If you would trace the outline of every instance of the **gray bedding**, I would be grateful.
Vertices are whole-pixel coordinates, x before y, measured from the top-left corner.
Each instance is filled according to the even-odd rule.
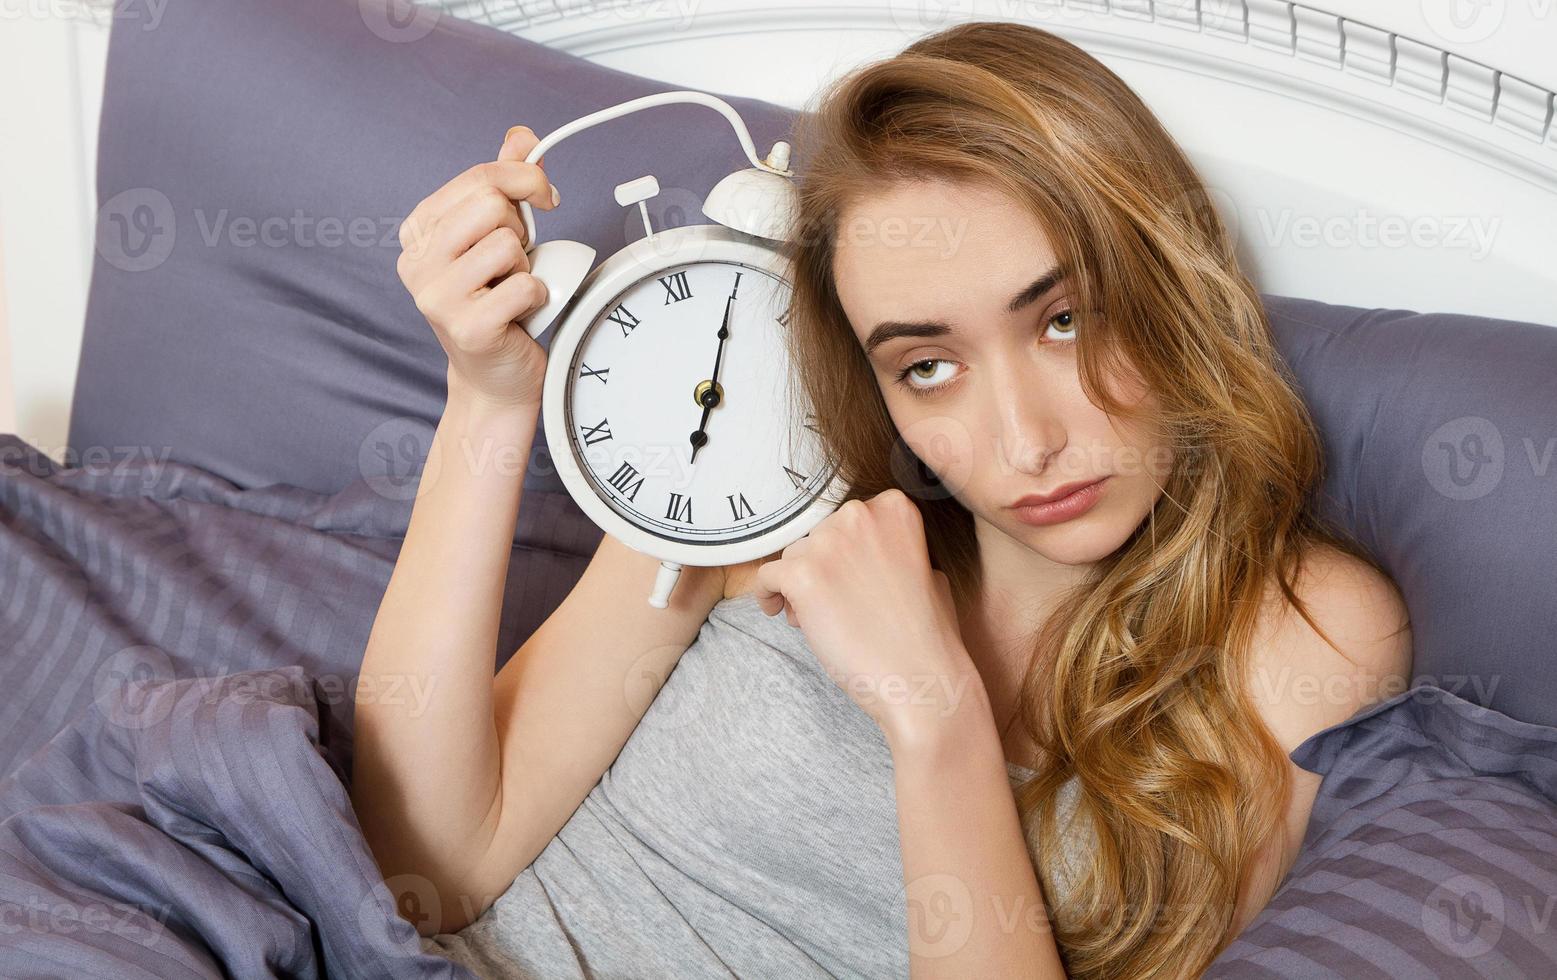
[[[88,469],[60,469],[15,437],[0,437],[0,683],[6,692],[0,725],[0,914],[0,976],[253,977],[469,976],[462,968],[426,953],[383,889],[348,802],[352,678],[410,511],[408,501],[358,482],[331,496],[282,485],[244,491],[196,467],[144,457]],[[1211,969],[1214,977],[1548,976],[1557,974],[1557,942],[1549,920],[1557,873],[1557,728],[1521,722],[1426,684],[1313,736],[1292,754],[1295,761],[1325,776],[1302,855],[1268,908]],[[528,490],[517,530],[499,649],[509,650],[553,609],[580,574],[599,536],[566,499]]]
[[[1557,977],[1557,803],[1557,728],[1521,722],[1434,685],[1420,684],[1308,738],[1290,756],[1299,766],[1325,775],[1302,849],[1289,875],[1260,916],[1230,945],[1206,976],[1217,978],[1522,978]]]
[[[11,928],[0,931],[0,972],[9,977],[217,978],[222,977],[470,977],[462,967],[423,953],[411,924],[397,916],[352,814],[338,764],[338,723],[320,704],[317,688],[302,667],[122,687],[106,693],[0,785],[0,896]]]
[[[0,692],[0,940],[0,976],[411,976],[448,969],[413,953],[410,932],[385,904],[341,788],[350,763],[351,683],[408,519],[418,469],[443,403],[444,357],[394,273],[398,242],[384,231],[448,176],[490,155],[507,127],[521,121],[544,133],[597,108],[670,87],[448,15],[406,20],[374,0],[205,0],[168,6],[155,31],[134,17],[114,18],[98,147],[99,233],[69,443],[99,464],[60,470],[15,437],[0,436]],[[1552,739],[1557,723],[1557,603],[1549,602],[1557,535],[1550,466],[1551,405],[1557,402],[1557,332],[1548,326],[1439,313],[1343,306],[1262,293],[1277,340],[1327,447],[1318,509],[1377,555],[1401,588],[1412,616],[1417,683],[1488,706],[1412,694],[1318,735],[1293,756],[1326,775],[1305,849],[1278,895],[1211,971],[1216,977],[1555,976]],[[548,154],[566,203],[539,219],[541,235],[587,242],[608,256],[639,231],[601,189],[652,170],[665,187],[650,209],[659,227],[697,222],[703,194],[741,161],[723,119],[699,107],[667,107],[578,135]],[[549,615],[580,574],[601,534],[564,495],[539,432],[510,563],[497,654],[501,658]],[[270,248],[202,234],[219,215],[250,220],[301,214],[310,236]],[[787,133],[793,113],[757,100],[731,98],[761,148]],[[323,247],[315,233],[324,222],[366,219],[378,233],[362,244]],[[147,243],[119,238],[141,213],[155,217]]]
[[[204,470],[144,453],[123,455],[90,468],[62,469],[15,436],[0,438],[0,755],[0,977],[453,976],[449,963],[422,954],[411,926],[395,915],[346,799],[353,684],[369,630],[409,517],[410,497],[365,480],[329,496],[285,485],[243,490]],[[498,649],[509,652],[552,611],[581,573],[601,534],[565,496],[527,491],[509,571]]]

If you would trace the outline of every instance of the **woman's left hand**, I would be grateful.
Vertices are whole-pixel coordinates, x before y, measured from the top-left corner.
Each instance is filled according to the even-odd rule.
[[[901,490],[889,489],[868,500],[848,499],[810,531],[757,569],[754,591],[764,612],[771,616],[783,611],[791,624],[803,630],[814,654],[836,683],[880,725],[890,742],[948,718],[967,698],[983,695],[980,678],[963,644],[947,575],[930,566],[922,518],[916,505]]]

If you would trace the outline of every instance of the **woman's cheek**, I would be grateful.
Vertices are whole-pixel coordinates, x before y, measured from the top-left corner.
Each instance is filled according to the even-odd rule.
[[[976,470],[976,437],[970,426],[957,416],[941,411],[924,411],[912,417],[897,421],[900,439],[935,475],[943,490],[959,496],[970,487]]]

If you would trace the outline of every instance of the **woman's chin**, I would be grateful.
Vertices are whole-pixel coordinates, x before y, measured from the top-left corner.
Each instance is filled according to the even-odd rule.
[[[1068,565],[1090,565],[1102,560],[1118,550],[1128,536],[1130,531],[1105,518],[1095,519],[1090,514],[1059,524],[1035,526],[1008,516],[1005,525],[1006,534],[1053,562]]]

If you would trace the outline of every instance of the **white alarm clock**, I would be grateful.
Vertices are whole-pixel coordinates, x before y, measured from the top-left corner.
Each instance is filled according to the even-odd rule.
[[[710,191],[702,210],[715,224],[653,229],[645,203],[660,191],[652,174],[616,186],[616,201],[641,211],[646,234],[594,267],[594,249],[569,241],[537,242],[531,206],[521,201],[532,273],[548,287],[548,301],[519,322],[535,338],[556,321],[544,382],[542,424],[563,484],[588,517],[625,544],[662,562],[648,601],[664,609],[683,566],[731,565],[771,554],[807,533],[840,503],[848,489],[822,448],[791,364],[785,337],[791,288],[780,246],[791,235],[794,206],[788,144],[778,141],[765,161],[759,161],[746,128],[730,104],[700,91],[675,91],[634,99],[575,120],[542,138],[525,159],[532,163],[563,138],[607,120],[649,107],[681,102],[704,104],[726,115],[753,167],[727,175]]]

